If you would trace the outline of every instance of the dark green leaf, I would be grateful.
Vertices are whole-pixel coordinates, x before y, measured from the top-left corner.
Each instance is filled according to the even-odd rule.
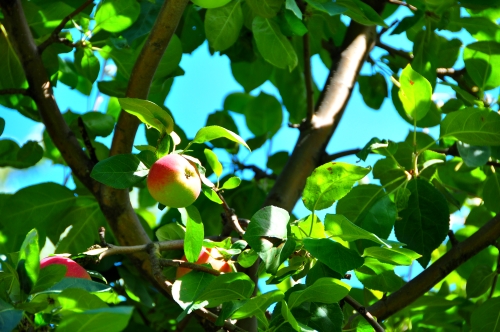
[[[287,227],[289,220],[289,215],[287,211],[278,207],[271,206],[263,208],[253,215],[243,239],[246,240],[252,248],[258,252],[261,251],[262,247],[261,238],[274,238],[281,241],[285,241],[287,238]]]
[[[356,181],[360,180],[369,173],[371,169],[352,165],[341,162],[330,162],[317,168],[313,171],[312,175],[308,177],[302,197],[304,204],[310,211],[327,209],[337,200],[341,199],[349,192]]]
[[[500,324],[498,323],[500,319],[500,297],[489,299],[480,305],[472,312],[471,319],[471,326],[473,331],[484,332],[500,332]]]
[[[40,268],[40,256],[38,240],[38,234],[36,229],[32,229],[26,236],[25,240],[23,242],[19,251],[19,256],[17,266],[17,271],[22,290],[27,294],[30,294],[38,279]]]
[[[84,77],[88,79],[92,83],[94,83],[98,77],[99,72],[100,70],[100,66],[99,61],[93,52],[91,48],[84,47],[86,48],[77,48],[75,55],[75,59],[74,63],[77,71],[79,73]]]
[[[484,265],[477,265],[474,269],[471,275],[467,281],[466,288],[467,298],[474,298],[478,297],[482,295],[488,291],[492,285],[493,278],[495,277],[497,273],[496,271],[492,271],[491,267]]]
[[[485,109],[468,107],[451,113],[446,116],[441,125],[441,137],[447,137],[451,136],[467,144],[481,146],[492,146],[500,145],[500,115],[496,113]]]
[[[404,285],[404,282],[401,277],[397,276],[393,270],[395,266],[381,263],[373,259],[366,259],[363,266],[355,271],[357,277],[366,288],[386,293],[396,291]]]
[[[47,289],[41,293],[60,293],[67,289],[79,289],[83,290],[87,292],[102,292],[107,291],[107,292],[111,291],[111,287],[105,284],[84,279],[80,278],[63,278],[60,282],[48,289]]]
[[[329,236],[336,237],[349,242],[361,239],[369,240],[374,242],[385,246],[389,248],[391,247],[390,243],[386,240],[380,239],[378,236],[363,229],[354,224],[342,215],[327,214],[325,218],[325,230]]]
[[[491,150],[489,146],[475,146],[467,144],[468,143],[457,142],[457,148],[460,155],[464,161],[467,166],[473,168],[483,166],[486,164],[489,159],[491,154]]]
[[[279,302],[284,298],[284,294],[278,290],[273,291],[259,295],[250,299],[235,312],[231,317],[234,319],[241,319],[253,316],[255,316],[260,320],[267,321],[266,315],[266,311],[269,306],[273,303]]]
[[[18,310],[6,303],[0,300],[0,331],[13,331],[22,319],[23,315],[23,310]]]
[[[343,276],[347,271],[360,267],[363,263],[364,259],[357,253],[353,250],[347,248],[338,243],[328,239],[306,239],[303,240],[304,246],[313,256],[333,270],[339,273]]]
[[[231,62],[231,67],[232,73],[237,82],[242,85],[246,92],[250,92],[261,85],[268,80],[272,72],[273,67],[270,64],[259,57],[255,61],[251,62]]]
[[[488,177],[484,183],[483,192],[483,198],[485,206],[490,210],[497,213],[500,213],[500,205],[497,203],[500,202],[500,174],[496,173],[488,176]]]
[[[374,9],[367,4],[359,0],[338,0],[335,2],[339,5],[348,9],[344,14],[351,17],[355,21],[364,25],[370,26],[371,25],[380,25],[384,27],[388,27],[383,20]]]
[[[289,40],[282,33],[278,25],[274,20],[256,16],[253,21],[252,25],[252,29],[257,46],[264,59],[276,67],[284,69],[287,68],[291,71],[298,65],[298,59],[294,49]]]
[[[340,5],[335,1],[324,1],[310,0],[306,0],[306,1],[311,7],[328,14],[331,16],[341,14],[347,11],[347,7]]]
[[[0,136],[2,135],[5,127],[5,121],[4,119],[0,117]]]
[[[337,303],[349,293],[351,287],[337,279],[333,278],[320,278],[304,290],[293,292],[288,301],[290,308],[298,307],[302,302]]]
[[[219,51],[225,50],[234,44],[238,38],[241,29],[243,25],[243,14],[241,9],[240,0],[234,0],[222,7],[207,10],[205,17],[205,32],[210,45],[214,50]]]
[[[239,300],[247,299],[253,292],[255,286],[251,279],[244,273],[239,272],[235,273],[222,274],[213,280],[196,299],[197,302],[209,301],[208,307],[215,307],[226,301]]]
[[[108,158],[101,161],[95,165],[91,173],[92,178],[106,185],[119,189],[127,189],[141,182],[147,175],[149,171],[147,167],[143,164],[137,156],[130,154],[120,154]]]
[[[151,30],[157,17],[162,5],[161,1],[157,3],[149,1],[140,1],[140,12],[137,19],[127,30],[122,33],[122,36],[127,39],[128,43],[131,44],[135,40],[139,38],[148,34]]]
[[[246,0],[249,6],[256,15],[266,18],[271,18],[275,16],[278,12],[283,4],[284,0]]]
[[[40,269],[39,275],[35,285],[31,291],[32,294],[40,292],[45,290],[53,286],[59,282],[63,279],[67,271],[67,266],[60,264],[46,265],[43,269]]]
[[[383,102],[388,95],[387,83],[383,75],[379,73],[369,76],[360,75],[358,78],[359,88],[364,101],[369,107],[378,110],[381,106]]]
[[[296,0],[286,0],[286,9],[290,10],[291,11],[301,20],[302,20],[302,13],[296,2]]]
[[[500,70],[498,69],[500,65],[500,44],[493,41],[481,41],[470,44],[465,48],[463,56],[467,72],[478,87],[485,90],[489,90],[500,86]]]
[[[226,96],[224,103],[224,110],[242,114],[246,113],[245,112],[246,107],[247,103],[255,97],[250,95],[246,93],[239,92],[235,92],[230,94]]]
[[[271,137],[280,129],[283,118],[281,105],[275,97],[262,92],[257,97],[249,101],[245,110],[245,115],[247,126],[256,136],[267,135]]]
[[[33,166],[37,163],[42,159],[44,153],[42,148],[37,142],[33,141],[29,141],[21,147],[18,146],[16,142],[8,139],[2,139],[0,142],[0,167],[12,167],[21,169],[26,168]]]
[[[434,187],[424,180],[414,179],[408,183],[407,188],[412,193],[409,198],[408,207],[400,212],[400,220],[396,220],[395,227],[395,232],[397,239],[407,244],[409,249],[413,250],[422,255],[418,261],[425,268],[429,262],[432,251],[438,247],[444,240],[448,234],[449,226],[449,212],[448,205],[443,195],[437,191]]]

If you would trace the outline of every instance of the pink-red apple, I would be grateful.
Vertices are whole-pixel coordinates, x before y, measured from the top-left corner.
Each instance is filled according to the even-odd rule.
[[[151,168],[147,180],[147,185],[150,193],[153,198],[162,204],[169,207],[180,208],[188,206],[192,204],[200,194],[201,188],[201,180],[196,168],[193,164],[179,154],[169,154],[155,162]]]
[[[210,264],[212,268],[221,272],[227,273],[232,272],[232,269],[228,262],[223,259],[223,257],[217,249],[213,248],[208,248],[202,247],[202,250],[197,261],[196,260],[196,264]],[[176,274],[176,279],[178,279],[186,274],[192,270],[188,268],[178,267]],[[181,260],[187,261],[184,255]]]
[[[84,268],[74,261],[68,258],[57,256],[48,257],[44,258],[40,261],[40,268],[42,269],[48,265],[57,264],[64,265],[67,267],[67,271],[64,277],[81,278],[91,280],[90,276]]]

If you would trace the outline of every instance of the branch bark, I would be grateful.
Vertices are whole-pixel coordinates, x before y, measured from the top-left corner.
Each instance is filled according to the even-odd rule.
[[[367,309],[358,302],[355,299],[350,296],[347,296],[343,299],[350,305],[373,327],[376,332],[383,332],[385,331],[382,326],[378,323]]]
[[[347,31],[344,43],[338,58],[334,60],[328,79],[311,122],[311,127],[301,133],[290,158],[263,205],[275,205],[291,211],[299,198],[304,187],[306,179],[320,163],[325,152],[326,146],[338,125],[350,97],[359,72],[363,64],[376,41],[376,32],[374,27],[368,27],[352,22]]]
[[[385,319],[406,307],[428,291],[435,285],[446,277],[450,273],[456,269],[462,264],[490,245],[493,245],[500,236],[500,215],[497,215],[488,222],[471,236],[465,240],[452,247],[449,251],[416,277],[402,287],[402,288],[372,305],[366,309],[381,321]]]
[[[5,18],[5,26],[15,50],[24,70],[29,86],[28,93],[36,103],[43,122],[51,138],[70,168],[76,176],[89,190],[95,194],[100,186],[99,183],[90,178],[90,173],[94,165],[81,147],[74,134],[65,121],[54,98],[52,87],[48,76],[27,22],[25,16],[20,0],[9,1],[7,0],[0,0],[0,7],[4,10]]]

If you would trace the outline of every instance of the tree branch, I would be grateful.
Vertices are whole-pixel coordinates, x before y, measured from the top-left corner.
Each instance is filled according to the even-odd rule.
[[[225,218],[226,225],[230,225],[230,229],[233,229],[238,232],[238,233],[242,238],[245,233],[245,232],[239,223],[238,217],[235,213],[234,209],[230,208],[220,191],[216,191],[217,194],[223,203],[223,207],[225,212]],[[225,233],[230,233],[231,232],[225,230],[222,235],[230,235]]]
[[[49,46],[53,43],[56,42],[60,42],[59,35],[59,34],[65,26],[70,20],[81,12],[87,7],[94,2],[92,1],[94,0],[86,0],[81,6],[77,8],[70,14],[63,19],[50,35],[47,39],[38,46],[38,51],[40,54]]]
[[[345,39],[337,58],[333,62],[327,82],[319,101],[310,129],[302,132],[288,161],[263,205],[275,205],[291,211],[299,198],[304,187],[306,179],[321,162],[326,146],[338,125],[350,97],[359,72],[365,60],[375,43],[376,37],[375,27],[368,27],[352,22],[347,31]]]
[[[84,142],[84,144],[89,154],[90,160],[95,164],[99,163],[98,162],[95,149],[92,145],[87,131],[85,125],[81,116],[77,120],[80,133]]]
[[[414,6],[405,2],[398,0],[388,0],[390,3],[398,5],[407,7],[408,8],[413,11],[417,11],[419,9]]]
[[[353,307],[361,316],[363,316],[366,321],[373,327],[376,332],[385,332],[385,331],[381,325],[377,322],[367,309],[358,302],[353,298],[350,296],[346,296],[344,299],[347,303]]]
[[[500,237],[500,215],[497,215],[488,222],[471,236],[450,249],[450,250],[417,276],[397,291],[379,301],[366,309],[380,320],[383,320],[406,307],[428,291],[435,285],[446,277],[450,273],[478,253],[489,246],[495,244],[496,240]]]
[[[181,267],[199,271],[211,274],[215,276],[219,276],[221,273],[220,271],[201,265],[194,263],[187,262],[182,260],[170,259],[160,259],[159,262],[162,267],[169,266],[177,267]]]
[[[0,95],[10,95],[14,94],[29,95],[29,91],[28,89],[14,88],[9,88],[5,89],[1,89],[0,91]]]
[[[5,18],[4,22],[11,41],[24,70],[25,75],[29,85],[28,93],[36,103],[43,122],[52,140],[71,169],[76,176],[91,192],[96,193],[100,185],[99,183],[90,178],[90,173],[93,166],[92,162],[84,152],[74,134],[65,121],[54,98],[52,87],[48,76],[26,20],[20,0],[0,0],[0,6],[4,12]]]

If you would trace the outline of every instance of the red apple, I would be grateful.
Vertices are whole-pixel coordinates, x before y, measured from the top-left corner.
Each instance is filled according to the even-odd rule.
[[[223,259],[223,257],[217,249],[213,248],[207,248],[203,247],[196,264],[210,264],[212,268],[221,272],[227,273],[232,272],[232,269],[228,262]],[[178,267],[176,274],[176,279],[178,279],[186,274],[192,270],[188,268]],[[185,254],[181,259],[187,262]]]
[[[148,189],[152,197],[163,205],[176,208],[182,208],[190,205],[196,200],[200,193],[201,189],[201,181],[195,165],[190,162],[179,154],[170,154],[155,162],[151,168],[147,180]]]
[[[90,276],[84,268],[74,261],[68,258],[57,256],[48,257],[44,258],[40,261],[40,268],[42,269],[48,265],[57,264],[64,265],[67,267],[67,271],[65,277],[81,278],[91,280]]]

